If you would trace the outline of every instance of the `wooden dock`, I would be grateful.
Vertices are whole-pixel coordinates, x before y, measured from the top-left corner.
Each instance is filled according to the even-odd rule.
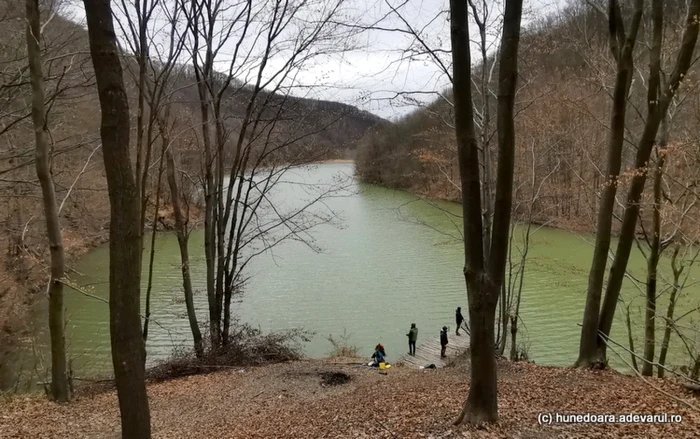
[[[411,356],[406,354],[399,359],[397,363],[408,367],[417,368],[433,364],[438,368],[444,367],[449,360],[466,351],[469,346],[469,337],[464,331],[458,337],[453,332],[448,334],[448,342],[445,359],[440,357],[441,348],[439,336],[424,341],[417,346],[415,356]],[[406,350],[408,350],[408,344],[406,341]]]

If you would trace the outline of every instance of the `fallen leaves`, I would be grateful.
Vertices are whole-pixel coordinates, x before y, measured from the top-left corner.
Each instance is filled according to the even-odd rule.
[[[153,431],[153,437],[160,438],[427,438],[437,439],[460,438],[629,438],[652,437],[694,438],[700,436],[700,414],[657,392],[640,380],[611,371],[591,371],[544,367],[523,363],[503,363],[499,365],[499,423],[479,428],[452,425],[468,392],[468,371],[463,368],[449,368],[436,371],[422,371],[395,367],[385,376],[372,369],[330,364],[322,361],[304,361],[255,368],[244,374],[229,371],[185,378],[149,386]],[[19,397],[0,405],[0,438],[118,437],[119,421],[116,395],[110,392],[78,399],[68,405],[56,405],[38,397]],[[538,425],[537,416],[541,412],[578,413],[664,413],[684,415],[680,424],[566,424]],[[654,380],[654,384],[679,398],[695,398],[679,385],[668,381]],[[340,384],[323,386],[323,379],[336,373],[345,373],[352,378]]]

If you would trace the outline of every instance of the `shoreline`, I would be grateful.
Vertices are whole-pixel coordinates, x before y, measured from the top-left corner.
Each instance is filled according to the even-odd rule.
[[[352,159],[327,159],[329,160],[324,160],[317,162],[314,163],[318,164],[354,164],[356,160]]]

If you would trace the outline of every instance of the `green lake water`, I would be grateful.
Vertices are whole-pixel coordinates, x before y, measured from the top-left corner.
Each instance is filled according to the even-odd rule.
[[[353,182],[350,194],[325,201],[338,215],[338,225],[320,225],[311,233],[321,252],[315,252],[302,242],[288,241],[254,260],[247,273],[251,276],[243,296],[232,307],[238,318],[268,331],[301,327],[316,334],[304,350],[309,357],[323,357],[332,349],[326,337],[347,331],[351,341],[369,356],[376,342],[385,344],[390,362],[406,352],[406,333],[412,321],[418,324],[419,340],[437,336],[443,324],[454,328],[454,309],[461,305],[466,316],[466,291],[462,273],[463,249],[460,242],[448,235],[458,235],[452,221],[459,220],[406,192]],[[588,270],[592,253],[592,237],[548,228],[539,228],[532,236],[522,298],[520,336],[528,345],[530,358],[542,365],[570,365],[576,360]],[[179,250],[175,236],[167,232],[157,236],[152,299],[153,320],[147,346],[150,363],[167,357],[177,346],[190,346],[188,328],[182,296]],[[67,289],[68,345],[77,377],[111,373],[107,303]],[[353,164],[325,164],[293,171],[275,197],[290,203],[302,201],[304,184],[328,183],[339,176],[352,177]],[[75,279],[97,297],[108,298],[108,246],[104,246],[87,254],[74,268],[83,275]],[[202,230],[195,230],[190,237],[191,268],[196,292],[195,302],[200,322],[207,320]],[[641,350],[642,294],[627,280],[623,294],[624,301],[634,300],[631,308],[637,345]],[[46,340],[45,305],[39,304],[37,312],[38,353],[49,359],[41,339]],[[697,287],[691,287],[677,307],[679,314],[697,304],[700,293]],[[619,307],[612,337],[626,344],[627,334]],[[643,277],[644,259],[635,248],[630,265],[631,272]],[[675,339],[669,361],[686,362],[679,340]],[[460,206],[452,203],[438,203],[441,208],[459,215]],[[625,365],[610,351],[611,364],[624,370]],[[662,270],[668,271],[669,260],[661,259]],[[143,286],[145,291],[147,266],[144,266]],[[700,273],[694,270],[689,285]],[[665,313],[664,295],[659,303]]]

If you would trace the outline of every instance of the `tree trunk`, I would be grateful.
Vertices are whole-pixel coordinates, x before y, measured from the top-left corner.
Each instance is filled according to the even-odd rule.
[[[499,317],[500,327],[500,331],[497,335],[496,346],[496,351],[499,356],[502,356],[505,350],[507,340],[510,309],[512,293],[512,289],[509,282],[508,287],[504,281],[501,285],[501,295],[497,305],[502,304],[502,306],[497,307],[500,312]]]
[[[510,361],[518,361],[516,342],[517,342],[517,316],[510,316],[511,326],[511,330],[510,328],[511,336],[510,359]]]
[[[660,213],[662,174],[665,157],[665,147],[667,143],[668,129],[668,116],[665,112],[662,123],[663,127],[656,152],[656,165],[654,169],[653,194],[652,235],[650,246],[650,251],[647,262],[647,272],[645,318],[644,361],[641,374],[647,376],[653,376],[653,365],[655,354],[655,328],[657,281],[657,270],[659,259],[662,249],[660,244],[661,222]],[[660,61],[663,28],[663,0],[652,0],[652,20],[653,24],[652,45],[650,52],[650,79],[648,93],[648,98],[650,102],[658,100],[659,91],[661,80],[660,70],[661,66]],[[650,112],[655,109],[655,105],[649,104]]]
[[[514,102],[517,77],[517,58],[522,10],[522,0],[506,0],[499,66],[498,132],[499,150],[492,239],[487,266],[484,259],[479,153],[474,127],[471,88],[471,61],[466,0],[451,0],[450,6],[453,71],[453,85],[455,104],[455,122],[462,195],[465,256],[464,271],[469,302],[471,377],[469,396],[456,423],[468,422],[473,424],[497,421],[497,376],[495,358],[495,312],[504,277],[508,250],[512,196],[515,139],[514,134]]]
[[[680,288],[680,276],[684,268],[678,268],[676,264],[677,258],[680,251],[680,244],[676,244],[671,262],[673,273],[673,284],[666,315],[664,334],[660,350],[658,362],[659,366],[658,369],[658,377],[663,379],[665,370],[661,366],[665,366],[667,353],[670,342],[671,333],[673,326],[673,319],[677,298]]]
[[[146,290],[145,313],[142,337],[143,335],[144,344],[147,343],[151,312],[150,310],[152,289],[153,283],[153,273],[155,253],[155,246],[157,235],[158,214],[160,205],[162,176],[164,168],[164,153],[167,146],[167,141],[163,138],[162,148],[157,180],[157,185],[155,197],[153,222],[152,226],[150,247],[147,285]],[[144,190],[141,194],[141,212],[146,212],[145,197],[145,177],[144,180]],[[142,214],[140,221],[140,228],[142,234],[145,226],[145,215]],[[150,145],[151,136],[150,133],[151,129],[149,127],[149,133],[148,140]],[[150,152],[146,156],[150,158]],[[147,159],[147,164],[151,161]],[[144,366],[146,359],[144,356]],[[150,151],[151,146],[147,147]],[[144,169],[144,176],[146,171]]]
[[[481,79],[481,92],[483,103],[481,131],[481,153],[484,172],[482,180],[483,220],[483,238],[484,258],[488,259],[490,250],[491,228],[491,221],[493,212],[492,179],[492,171],[493,167],[492,158],[492,154],[490,146],[490,120],[491,116],[490,111],[490,73],[488,69],[488,61],[487,50],[488,42],[486,32],[486,15],[481,20],[476,21],[479,28],[480,42],[480,48],[482,60]]]
[[[655,354],[655,331],[656,309],[657,279],[657,268],[662,249],[660,240],[661,228],[661,216],[660,211],[661,205],[663,168],[665,161],[666,148],[668,136],[668,119],[666,115],[662,123],[662,129],[657,150],[657,161],[655,169],[653,187],[653,214],[652,239],[647,264],[647,274],[646,297],[644,355],[645,361],[642,368],[642,376],[653,376],[653,365]]]
[[[688,16],[676,64],[667,87],[663,87],[657,100],[649,104],[650,111],[641,137],[639,142],[635,164],[637,171],[632,178],[625,207],[622,225],[616,253],[611,267],[598,329],[602,336],[599,342],[599,354],[601,358],[605,358],[606,352],[606,344],[601,340],[609,336],[615,311],[635,234],[639,210],[639,204],[646,180],[647,173],[646,169],[662,118],[665,117],[668,107],[680,83],[685,76],[691,63],[696,44],[698,33],[700,10],[700,0],[692,0],[689,6]]]
[[[110,288],[109,297],[110,319],[110,334],[113,364],[122,423],[122,438],[127,439],[150,439],[150,415],[144,378],[145,374],[143,362],[145,352],[141,329],[140,306],[140,257],[141,251],[139,194],[136,188],[135,179],[130,158],[129,137],[130,133],[128,99],[125,90],[116,37],[114,30],[110,0],[84,0],[89,40],[102,114],[101,135],[111,211],[110,232]]]
[[[611,234],[618,180],[621,167],[625,128],[627,101],[633,70],[633,51],[639,26],[642,18],[643,4],[640,0],[635,0],[635,9],[629,36],[625,39],[620,10],[617,0],[610,0],[609,15],[609,26],[612,51],[617,63],[617,70],[611,115],[611,127],[608,145],[607,168],[607,178],[603,188],[597,218],[595,246],[588,281],[587,296],[585,305],[578,358],[574,366],[589,367],[600,364],[601,360],[598,356],[598,322],[603,285],[611,239]],[[624,41],[624,47],[617,49],[617,41]]]
[[[494,208],[493,230],[490,250],[488,256],[488,271],[486,284],[482,286],[482,292],[491,291],[488,302],[493,302],[493,310],[487,307],[487,312],[494,313],[499,291],[503,291],[503,299],[506,300],[505,272],[508,259],[511,239],[511,224],[515,150],[515,133],[514,112],[515,96],[518,72],[518,52],[522,11],[522,0],[508,0],[506,4],[499,62],[499,83],[497,113],[498,153],[496,190]],[[503,330],[499,354],[504,352],[507,335],[509,308],[513,293],[511,289],[507,302],[503,304],[501,318]]]
[[[181,268],[183,280],[183,287],[188,319],[193,338],[195,352],[198,358],[203,356],[203,342],[201,333],[199,328],[193,300],[193,291],[189,264],[188,241],[188,234],[180,205],[180,193],[177,184],[174,159],[171,151],[168,147],[166,151],[167,167],[167,176],[170,188],[173,208],[175,219],[176,233],[180,250],[181,258]]]
[[[626,323],[628,334],[628,341],[632,365],[635,371],[639,371],[635,349],[632,329],[631,320],[629,312],[629,307],[627,307],[625,316],[626,318]]]
[[[456,423],[468,422],[474,426],[485,422],[494,422],[498,420],[497,409],[497,379],[495,349],[495,306],[485,302],[476,303],[470,298],[469,308],[470,324],[470,343],[471,379],[469,393],[466,403]],[[490,292],[491,296],[495,293],[497,298],[497,292]]]
[[[204,152],[203,172],[205,177],[203,185],[205,210],[204,231],[204,240],[206,267],[206,280],[209,315],[209,323],[210,341],[212,349],[217,349],[220,345],[220,323],[217,316],[216,283],[216,252],[215,189],[213,169],[214,159],[212,148],[211,113],[211,102],[207,84],[210,79],[214,54],[213,53],[211,35],[201,35],[200,24],[206,24],[207,32],[213,32],[213,24],[199,23],[203,19],[199,11],[200,6],[193,0],[192,5],[193,11],[192,22],[188,23],[193,36],[192,60],[193,60],[200,106],[202,137]],[[206,50],[204,65],[199,64],[199,55],[195,55],[202,50]],[[200,47],[200,38],[204,39],[204,45]]]
[[[54,186],[50,170],[50,159],[44,101],[45,97],[40,46],[41,34],[40,12],[38,0],[26,0],[27,27],[26,31],[28,60],[32,93],[32,119],[34,128],[36,148],[36,171],[41,187],[50,253],[51,265],[50,279],[48,288],[49,300],[49,325],[51,344],[51,397],[58,402],[67,402],[70,398],[70,390],[66,356],[63,287],[62,281],[65,269],[65,258]]]
[[[207,289],[209,309],[210,325],[210,336],[212,349],[219,349],[221,337],[219,314],[217,309],[216,280],[216,242],[215,199],[215,190],[213,173],[211,169],[212,163],[211,155],[209,147],[205,147],[206,152],[205,189],[205,229],[204,233],[205,245],[205,253],[207,276]],[[203,128],[204,133],[208,131],[209,121],[206,122],[207,127]],[[205,141],[205,145],[209,142]]]
[[[452,54],[453,62],[453,85],[455,105],[455,124],[462,195],[465,260],[464,272],[467,289],[470,321],[470,358],[472,363],[469,396],[461,413],[455,423],[479,421],[497,421],[496,392],[488,394],[494,400],[484,401],[484,390],[492,388],[496,381],[495,363],[492,370],[488,370],[488,357],[494,358],[494,321],[491,322],[490,339],[483,339],[488,336],[487,317],[476,308],[477,302],[483,303],[482,290],[482,280],[485,275],[484,270],[483,237],[481,203],[481,190],[479,176],[479,154],[473,119],[473,104],[471,90],[471,59],[469,45],[469,33],[466,0],[451,0],[450,5]],[[478,392],[479,398],[471,397]]]

